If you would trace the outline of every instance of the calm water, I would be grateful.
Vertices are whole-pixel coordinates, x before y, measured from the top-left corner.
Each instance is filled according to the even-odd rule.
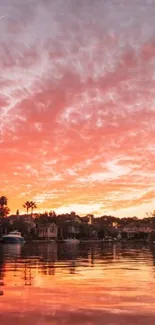
[[[0,246],[0,290],[3,290],[4,295],[0,297],[0,324],[5,325],[27,325],[31,324],[35,325],[90,324],[105,324],[112,325],[117,324],[121,325],[126,324],[154,325],[155,321],[155,247],[149,247],[142,245],[130,244],[86,245],[59,245],[52,243],[50,244],[36,244],[32,246],[26,246],[22,247],[13,245],[6,245]]]

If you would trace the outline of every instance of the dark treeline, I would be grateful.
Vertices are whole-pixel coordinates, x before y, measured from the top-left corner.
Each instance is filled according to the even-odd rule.
[[[58,237],[64,236],[65,237],[73,235],[77,238],[103,238],[106,236],[111,236],[115,237],[119,232],[123,232],[128,227],[137,229],[134,232],[144,232],[144,228],[150,227],[155,230],[155,219],[153,213],[142,219],[138,219],[137,217],[128,217],[120,218],[109,215],[104,215],[99,217],[95,217],[90,214],[82,217],[78,215],[74,212],[63,214],[57,214],[53,211],[41,213],[35,213],[34,211],[37,207],[36,203],[32,201],[26,201],[23,206],[26,210],[25,214],[20,215],[19,211],[18,209],[15,215],[9,215],[10,211],[8,207],[8,199],[4,196],[0,196],[0,234],[8,233],[9,231],[16,230],[20,231],[23,235],[34,238],[37,238],[37,230],[39,225],[55,223],[58,228]]]

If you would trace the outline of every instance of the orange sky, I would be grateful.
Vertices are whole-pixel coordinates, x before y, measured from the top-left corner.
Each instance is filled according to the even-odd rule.
[[[39,210],[53,209],[60,213],[74,210],[78,213],[111,214],[118,216],[143,216],[154,209],[155,177],[154,173],[155,161],[154,127],[155,109],[155,47],[154,2],[143,0],[97,1],[63,1],[33,0],[24,5],[21,0],[15,5],[1,0],[0,9],[0,27],[1,31],[0,44],[0,165],[1,175],[0,179],[1,195],[7,195],[12,213],[18,208],[21,212],[24,200],[34,200],[38,205]]]

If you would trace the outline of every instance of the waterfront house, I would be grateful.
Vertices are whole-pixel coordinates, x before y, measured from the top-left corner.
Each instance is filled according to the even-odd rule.
[[[141,224],[139,227],[139,232],[149,234],[152,230],[152,226],[149,224]]]
[[[122,230],[122,232],[128,239],[132,239],[136,237],[135,236],[138,234],[139,230],[138,227],[137,227],[133,225],[127,225],[129,226],[125,226]]]
[[[54,223],[50,223],[52,224],[42,224],[38,226],[38,229],[37,234],[39,238],[46,239],[55,239],[57,238],[57,234],[58,230],[57,225]]]
[[[126,234],[127,238],[131,239],[133,238],[146,239],[150,232],[151,232],[152,228],[150,225],[151,224],[142,224],[136,225],[132,224],[128,224],[128,225],[122,228],[122,233]]]

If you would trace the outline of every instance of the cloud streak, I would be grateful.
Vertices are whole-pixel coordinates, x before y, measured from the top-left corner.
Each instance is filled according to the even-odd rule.
[[[150,209],[153,208],[154,175],[155,155],[154,151],[155,81],[155,36],[154,14],[155,6],[153,2],[145,0],[92,1],[60,0],[29,1],[25,4],[20,0],[13,2],[2,0],[0,6],[0,26],[1,30],[0,49],[0,148],[2,156],[0,163],[1,173],[0,185],[8,196],[13,211],[18,205],[22,206],[23,199],[35,198],[40,201],[40,208],[58,208],[64,205],[81,207],[81,212],[84,211],[83,204],[93,209],[93,205],[98,204],[99,213],[108,209],[111,213],[118,214],[126,213],[131,215],[133,205],[139,206],[139,216],[144,214],[142,203],[150,204]]]

